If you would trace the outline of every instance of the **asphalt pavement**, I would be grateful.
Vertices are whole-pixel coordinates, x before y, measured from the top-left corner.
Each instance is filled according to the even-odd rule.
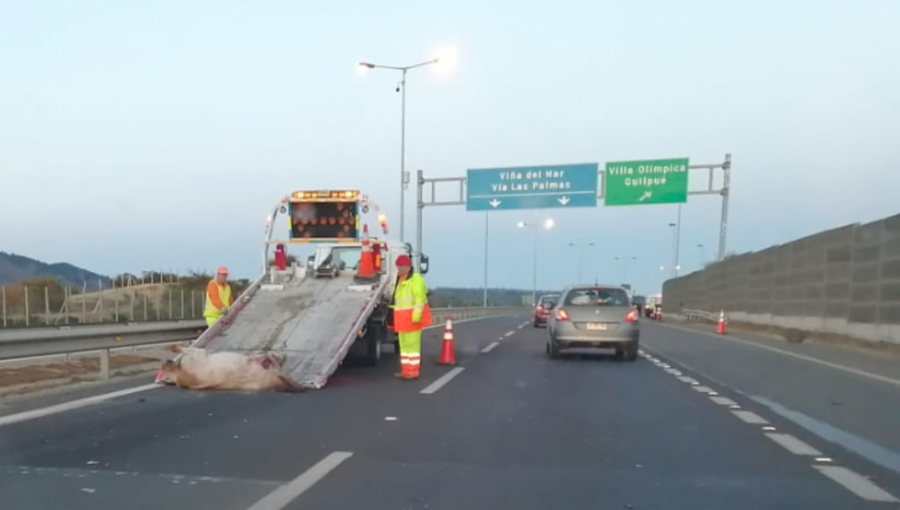
[[[876,392],[846,413],[870,412],[880,405],[876,398],[897,402],[900,386],[766,350],[653,323],[642,324],[643,356],[633,363],[617,361],[610,355],[573,354],[551,361],[544,352],[545,333],[523,316],[455,323],[458,367],[436,366],[442,332],[438,327],[426,333],[421,380],[412,382],[393,379],[392,358],[378,368],[342,367],[324,389],[301,394],[189,392],[167,387],[119,387],[113,399],[92,393],[67,402],[39,400],[0,412],[0,492],[4,508],[31,509],[301,509],[383,508],[388,509],[651,509],[833,509],[900,508],[900,473],[805,426],[791,410],[891,450],[890,416],[861,415],[884,425],[849,426],[849,416],[820,414],[795,402],[796,395],[814,395],[823,384]],[[797,387],[779,392],[783,384]]]

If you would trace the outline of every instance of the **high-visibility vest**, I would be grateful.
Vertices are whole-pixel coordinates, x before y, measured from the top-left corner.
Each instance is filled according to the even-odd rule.
[[[393,312],[394,318],[393,328],[397,333],[418,331],[432,324],[432,319],[430,307],[427,301],[427,288],[423,277],[417,273],[411,273],[406,279],[397,283],[394,294]]]
[[[215,305],[215,297],[225,306],[229,306],[233,303],[231,286],[227,283],[223,286],[218,284],[217,280],[211,280],[207,287],[206,304],[203,316],[207,318],[219,319],[223,314],[223,310]],[[215,296],[212,295],[212,292],[216,292]]]

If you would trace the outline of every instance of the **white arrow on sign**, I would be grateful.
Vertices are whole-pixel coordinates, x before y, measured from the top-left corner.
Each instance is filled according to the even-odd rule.
[[[639,199],[640,203],[641,202],[652,197],[652,191],[647,191],[643,193],[643,194]]]
[[[558,199],[558,200],[563,206],[567,205],[570,201],[570,200],[568,197],[564,196]]]
[[[494,208],[496,208],[502,203],[500,200],[494,199],[488,203]]]

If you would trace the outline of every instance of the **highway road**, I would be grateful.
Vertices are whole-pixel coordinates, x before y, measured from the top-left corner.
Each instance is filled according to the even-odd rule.
[[[527,316],[486,319],[455,323],[458,368],[423,363],[423,379],[411,383],[392,378],[393,367],[340,369],[326,388],[303,394],[200,393],[145,386],[145,381],[116,382],[94,391],[95,401],[87,394],[47,397],[0,407],[0,492],[3,508],[30,509],[319,509],[603,509],[900,509],[900,464],[895,463],[900,446],[900,381],[891,362],[847,351],[732,336],[728,339],[648,321],[642,324],[643,356],[635,363],[620,362],[607,355],[571,355],[552,361],[544,353],[545,330],[533,329]],[[438,327],[425,334],[425,359],[436,360],[442,331]]]

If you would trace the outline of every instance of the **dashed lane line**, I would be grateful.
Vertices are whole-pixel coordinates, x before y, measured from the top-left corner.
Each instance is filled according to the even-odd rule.
[[[835,482],[844,487],[859,497],[868,501],[878,502],[895,503],[899,500],[889,493],[882,489],[866,478],[846,468],[838,466],[812,466],[818,471]]]
[[[823,454],[818,450],[804,442],[789,434],[770,433],[766,433],[764,435],[794,455],[820,456]]]
[[[703,393],[713,393],[712,389],[706,386],[693,386],[693,389],[698,392]]]
[[[753,412],[744,410],[733,410],[732,413],[737,417],[743,421],[749,424],[759,424],[761,425],[770,423],[766,419]]]
[[[678,379],[680,381],[689,384],[699,384],[699,382],[695,379],[691,377],[685,376],[679,376]]]
[[[726,397],[717,396],[713,396],[709,398],[718,405],[729,406],[738,405],[735,401]]]
[[[504,334],[504,337],[508,337],[512,336],[515,332],[516,331],[509,331]]]
[[[820,359],[765,345],[724,335],[719,335],[683,327],[670,325],[665,326],[670,327],[688,332],[697,333],[702,335],[714,337],[718,339],[729,341],[773,352],[812,363],[842,371],[863,377],[898,386],[900,386],[900,379],[897,379],[849,367],[826,361]]]
[[[422,394],[433,394],[439,390],[462,372],[466,367],[455,367],[438,379],[433,382],[424,389],[419,392]]]
[[[488,353],[490,352],[499,345],[499,342],[495,341],[488,345],[480,351],[483,353]]]
[[[252,505],[248,510],[280,510],[286,507],[294,500],[305,492],[354,454],[350,452],[337,451],[330,454],[301,474],[297,478],[273,491]]]
[[[896,503],[900,501],[894,496],[878,486],[866,477],[844,467],[831,465],[820,465],[833,463],[832,459],[823,455],[820,451],[790,434],[775,433],[776,428],[770,425],[766,419],[753,412],[741,410],[739,405],[734,401],[725,397],[717,396],[718,393],[704,386],[697,386],[700,382],[688,377],[677,377],[683,382],[693,384],[695,390],[708,394],[711,401],[719,405],[727,406],[736,417],[749,424],[762,425],[763,434],[771,440],[792,454],[800,456],[812,456],[817,464],[813,464],[813,468],[859,497],[867,501]],[[648,354],[643,355],[648,359],[654,359]],[[658,366],[662,366],[663,362],[657,362]],[[679,363],[689,369],[685,364]]]

